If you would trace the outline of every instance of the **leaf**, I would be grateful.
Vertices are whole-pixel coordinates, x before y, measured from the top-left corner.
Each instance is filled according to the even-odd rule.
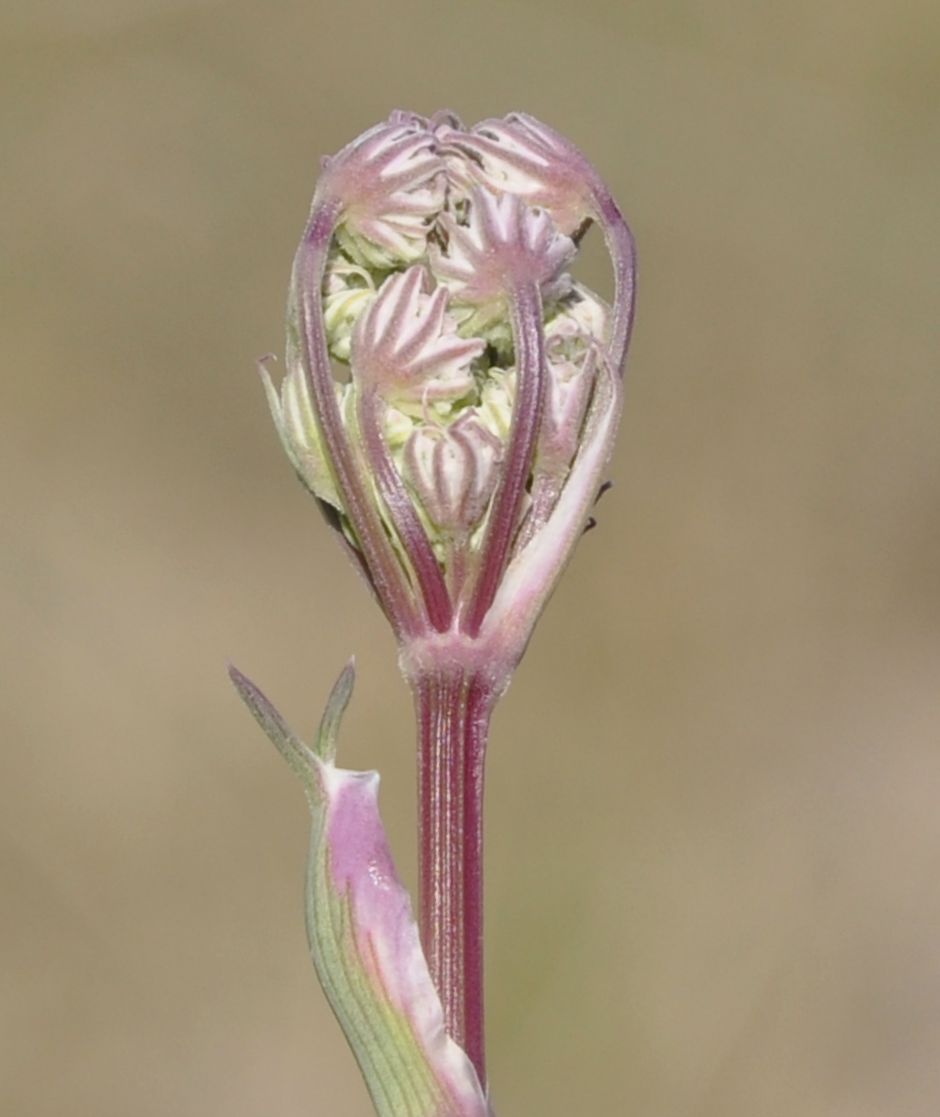
[[[444,1029],[442,1008],[422,951],[408,893],[399,880],[378,810],[378,773],[344,770],[334,764],[337,732],[353,688],[354,666],[349,662],[331,692],[314,748],[304,745],[257,686],[233,666],[229,671],[234,685],[259,724],[303,782],[313,819],[306,883],[306,922],[310,951],[320,982],[361,1068],[378,1117],[490,1117],[491,1112],[470,1060]]]

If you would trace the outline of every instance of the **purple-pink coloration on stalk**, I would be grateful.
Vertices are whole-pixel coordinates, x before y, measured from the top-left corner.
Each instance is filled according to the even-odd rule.
[[[419,920],[421,939],[449,1037],[464,1048],[484,1085],[482,825],[483,769],[490,716],[526,646],[538,617],[587,524],[610,457],[621,411],[623,370],[633,321],[634,253],[632,236],[605,183],[571,142],[527,114],[516,113],[467,128],[455,115],[396,112],[325,161],[292,271],[285,376],[278,390],[264,373],[269,402],[287,454],[368,580],[398,639],[401,666],[414,694],[419,744]],[[358,908],[377,919],[389,917],[390,907],[372,906],[391,877],[387,851],[364,816],[363,783],[334,788],[330,829],[335,888],[346,882]],[[570,274],[582,239],[596,222],[612,259],[614,295],[611,306]],[[415,964],[410,938],[406,961],[389,946],[380,970],[396,1007],[392,969]],[[381,942],[396,942],[386,926]]]

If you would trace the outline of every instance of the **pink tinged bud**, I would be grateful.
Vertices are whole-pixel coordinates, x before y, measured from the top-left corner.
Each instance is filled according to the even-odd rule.
[[[598,350],[592,347],[585,352],[580,361],[564,360],[555,363],[549,356],[549,381],[537,452],[537,464],[540,469],[562,473],[566,470],[577,449],[582,425],[594,378]]]
[[[378,773],[343,770],[334,764],[336,732],[352,691],[353,669],[348,665],[331,693],[314,750],[299,740],[260,690],[236,669],[230,667],[230,676],[245,704],[303,783],[313,820],[307,875],[307,927],[310,950],[320,981],[360,1066],[379,1117],[492,1117],[471,1060],[444,1029],[442,1004],[428,971],[409,897],[398,877],[378,810]]]
[[[483,518],[495,489],[503,443],[469,410],[446,428],[426,423],[417,429],[405,447],[403,462],[404,475],[416,493],[429,520],[441,532],[454,536],[467,537]]]
[[[429,291],[430,278],[424,266],[414,266],[385,280],[376,299],[360,318],[353,336],[351,355],[354,381],[363,388],[374,389],[385,399],[398,405],[457,400],[466,395],[475,385],[469,364],[486,349],[481,339],[458,337],[454,320],[448,314],[448,291],[441,286]]]
[[[611,194],[592,165],[575,145],[546,125],[525,113],[511,113],[502,120],[485,120],[467,132],[459,128],[440,130],[442,156],[449,169],[463,156],[467,174],[494,191],[515,193],[530,204],[547,208],[560,231],[574,236],[593,218],[600,222],[614,269],[615,285],[614,314],[610,344],[611,363],[622,374],[632,326],[635,288],[635,249],[632,234]]]
[[[341,203],[340,219],[335,234],[338,241],[355,261],[369,267],[388,268],[412,262],[424,256],[430,225],[444,204],[446,181],[444,163],[435,151],[436,140],[418,118],[396,113],[392,121],[369,130],[326,162],[315,202],[333,198]]]
[[[433,273],[451,290],[454,302],[488,310],[490,318],[504,315],[508,299],[513,291],[524,285],[539,285],[545,300],[557,299],[570,288],[570,279],[562,271],[572,262],[576,250],[572,241],[558,232],[547,212],[529,207],[517,197],[507,194],[500,196],[479,188],[470,195],[469,224],[459,224],[453,215],[443,214],[439,223],[447,238],[446,251],[433,243],[427,247]]]
[[[343,511],[342,525],[400,638],[448,629],[456,616],[470,637],[477,637],[502,580],[518,569],[514,562],[554,520],[551,537],[574,545],[584,524],[575,523],[604,456],[586,450],[590,432],[613,429],[597,418],[597,401],[613,392],[596,388],[610,370],[621,372],[632,320],[633,239],[604,183],[576,148],[552,130],[521,113],[466,129],[452,113],[426,118],[400,111],[326,161],[297,258],[292,285],[292,333],[306,379],[294,378],[292,357],[281,393],[268,389],[279,430],[296,468],[310,488]],[[615,285],[610,327],[592,320],[601,302],[573,283],[567,271],[576,250],[569,233],[580,232],[587,217],[598,218],[613,261]],[[503,446],[498,470],[479,447],[471,454],[461,436],[413,432],[420,423],[448,426],[468,407]],[[448,554],[456,537],[475,521],[484,526],[484,537],[468,539],[463,554]],[[328,354],[350,361],[352,385],[337,386]],[[560,569],[567,557],[555,546],[541,549]],[[576,508],[560,531],[555,509]],[[577,472],[579,495],[573,505],[568,474]]]
[[[459,129],[441,130],[442,151],[449,168],[463,158],[466,176],[497,192],[517,195],[530,204],[547,208],[559,230],[570,235],[577,231],[592,214],[592,175],[583,156],[573,145],[544,124],[525,114],[513,113],[505,118],[481,121],[468,132]]]
[[[545,407],[539,436],[538,455],[539,467],[554,472],[564,472],[575,454],[587,405],[593,385],[599,355],[607,344],[609,309],[597,296],[577,284],[570,298],[556,316],[545,326],[546,354],[549,373]]]

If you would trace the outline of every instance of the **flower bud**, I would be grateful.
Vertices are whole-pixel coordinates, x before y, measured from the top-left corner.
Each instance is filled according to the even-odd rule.
[[[468,131],[460,128],[441,127],[442,153],[448,166],[458,162],[462,154],[466,177],[498,193],[507,193],[524,199],[528,204],[545,208],[560,231],[571,236],[592,216],[591,195],[592,173],[582,154],[571,144],[552,129],[527,114],[513,113],[502,119],[489,119],[481,122]]]
[[[415,418],[399,408],[388,405],[384,408],[382,419],[382,431],[386,443],[395,456],[397,461],[400,457],[400,452],[409,440],[417,425]]]
[[[576,452],[583,420],[591,392],[598,354],[602,352],[607,339],[609,312],[602,300],[580,285],[576,285],[555,316],[545,326],[546,352],[549,374],[537,454],[539,467],[554,472],[564,472]]]
[[[340,511],[332,521],[345,538],[400,638],[458,630],[476,640],[508,584],[523,587],[526,602],[544,601],[543,589],[519,575],[520,564],[537,564],[544,586],[560,572],[583,527],[588,501],[600,483],[620,408],[619,380],[632,320],[633,239],[605,185],[574,146],[544,125],[519,113],[467,129],[455,115],[397,112],[325,161],[292,272],[286,376],[278,391],[264,374],[269,401],[284,446],[307,487]],[[591,217],[599,223],[614,267],[613,311],[568,275],[581,235]],[[348,363],[348,379],[332,362]]]
[[[474,313],[463,322],[462,333],[472,333],[506,317],[508,299],[514,288],[525,283],[538,283],[546,302],[557,300],[570,289],[570,279],[562,271],[573,259],[576,248],[569,238],[558,233],[546,211],[529,208],[520,199],[508,194],[500,196],[479,188],[470,195],[468,221],[461,225],[453,215],[443,213],[439,223],[447,238],[446,250],[430,243],[429,257],[434,274],[451,292],[454,303],[473,308]]]
[[[505,442],[509,438],[516,392],[516,370],[491,368],[481,390],[481,401],[477,410],[482,422],[500,439]]]
[[[418,118],[395,114],[390,123],[380,125],[364,134],[326,162],[318,196],[338,199],[343,207],[335,235],[338,242],[354,261],[364,266],[385,270],[410,264],[423,257],[432,222],[443,206],[446,184],[443,161],[435,150],[435,138]]]
[[[353,338],[351,354],[354,379],[358,385],[376,389],[385,399],[403,409],[421,407],[429,402],[454,401],[466,395],[475,385],[469,364],[484,351],[485,343],[477,338],[464,339],[457,335],[455,321],[447,314],[448,294],[445,288],[437,287],[429,291],[430,278],[425,267],[414,266],[385,280],[376,299],[358,321]]]
[[[438,530],[452,536],[468,536],[483,518],[497,482],[497,469],[502,451],[502,443],[472,411],[465,411],[451,426],[441,427],[426,423],[417,428],[404,449],[403,473],[417,495],[428,518]]]
[[[323,286],[323,312],[328,345],[331,354],[341,360],[349,361],[353,328],[360,315],[376,296],[374,281],[370,272],[340,253],[334,253],[328,264]]]

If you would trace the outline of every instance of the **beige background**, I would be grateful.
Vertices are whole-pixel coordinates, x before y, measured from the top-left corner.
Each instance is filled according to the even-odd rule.
[[[411,713],[386,627],[281,458],[252,362],[281,344],[283,292],[320,158],[396,107],[457,109],[468,121],[522,107],[568,133],[596,160],[633,222],[642,251],[641,295],[624,428],[598,530],[586,539],[495,722],[488,801],[490,1060],[495,1099],[503,1117],[622,1113],[664,1117],[928,1117],[940,1112],[940,388],[937,367],[940,10],[934,2],[693,3],[688,0],[350,3],[24,0],[3,15],[3,468],[0,1112],[11,1117],[360,1117],[369,1106],[304,955],[300,892],[307,823],[299,789],[238,703],[223,674],[228,656],[259,680],[298,726],[309,730],[341,662],[355,650],[362,670],[343,749],[346,762],[382,769],[384,806],[404,874],[414,872]]]

